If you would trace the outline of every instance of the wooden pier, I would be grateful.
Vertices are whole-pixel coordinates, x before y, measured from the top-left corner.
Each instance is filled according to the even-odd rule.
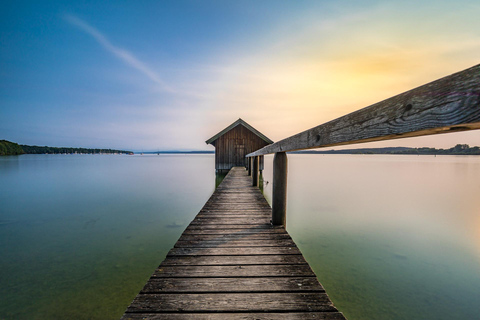
[[[272,213],[271,209],[258,187],[252,186],[252,181],[244,167],[233,167],[196,217],[186,229],[176,244],[126,311],[122,319],[306,319],[345,319],[341,312],[337,311],[301,253],[283,226],[275,226],[271,225]]]
[[[243,167],[233,167],[226,177],[187,229],[139,294],[128,308],[122,319],[327,319],[345,319],[343,315],[335,308],[294,242],[285,230],[288,162],[286,152],[333,146],[480,129],[480,64],[424,85],[284,139],[247,154],[248,175]],[[268,204],[258,188],[260,158],[267,154],[274,154],[272,208]],[[221,135],[233,135],[234,141],[230,149],[234,160],[245,153],[245,139],[231,131],[240,124],[262,138],[262,135],[240,119],[206,142],[211,144]]]

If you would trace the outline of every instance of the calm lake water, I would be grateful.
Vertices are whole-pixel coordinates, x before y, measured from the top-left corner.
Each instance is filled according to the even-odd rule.
[[[213,155],[25,155],[16,157],[0,157],[0,319],[115,319],[119,317],[214,190],[215,180]],[[289,155],[288,207],[287,228],[338,308],[350,319],[478,319],[480,312],[480,168],[480,157],[469,156],[319,155]],[[271,198],[272,156],[266,156],[264,176],[266,198]]]

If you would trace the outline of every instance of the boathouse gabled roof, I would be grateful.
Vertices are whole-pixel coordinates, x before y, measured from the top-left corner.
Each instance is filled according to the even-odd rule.
[[[269,144],[273,143],[274,142],[261,133],[250,125],[240,118],[239,119],[206,141],[206,144],[212,144],[220,137],[232,129],[240,125],[242,125],[248,129],[264,141]]]

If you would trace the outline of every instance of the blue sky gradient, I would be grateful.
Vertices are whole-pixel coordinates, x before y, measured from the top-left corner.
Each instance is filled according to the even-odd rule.
[[[473,1],[241,1],[5,1],[0,12],[0,138],[24,144],[58,146],[123,148],[136,150],[209,149],[203,142],[240,117],[275,141],[320,124],[425,83],[480,63],[480,4]],[[480,144],[480,132],[470,132],[432,137],[400,140],[374,144],[379,146],[388,145],[449,147],[457,143]]]

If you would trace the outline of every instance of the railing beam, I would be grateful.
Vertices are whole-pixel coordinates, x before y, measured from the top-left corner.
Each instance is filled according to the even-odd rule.
[[[378,141],[402,138],[480,129],[480,64],[470,68],[424,85],[341,117],[267,146],[247,155],[247,157],[283,152],[358,143]]]
[[[282,225],[286,227],[286,212],[287,190],[287,179],[288,165],[287,156],[285,152],[278,152],[274,154],[273,165],[273,179],[272,202],[272,225]]]

